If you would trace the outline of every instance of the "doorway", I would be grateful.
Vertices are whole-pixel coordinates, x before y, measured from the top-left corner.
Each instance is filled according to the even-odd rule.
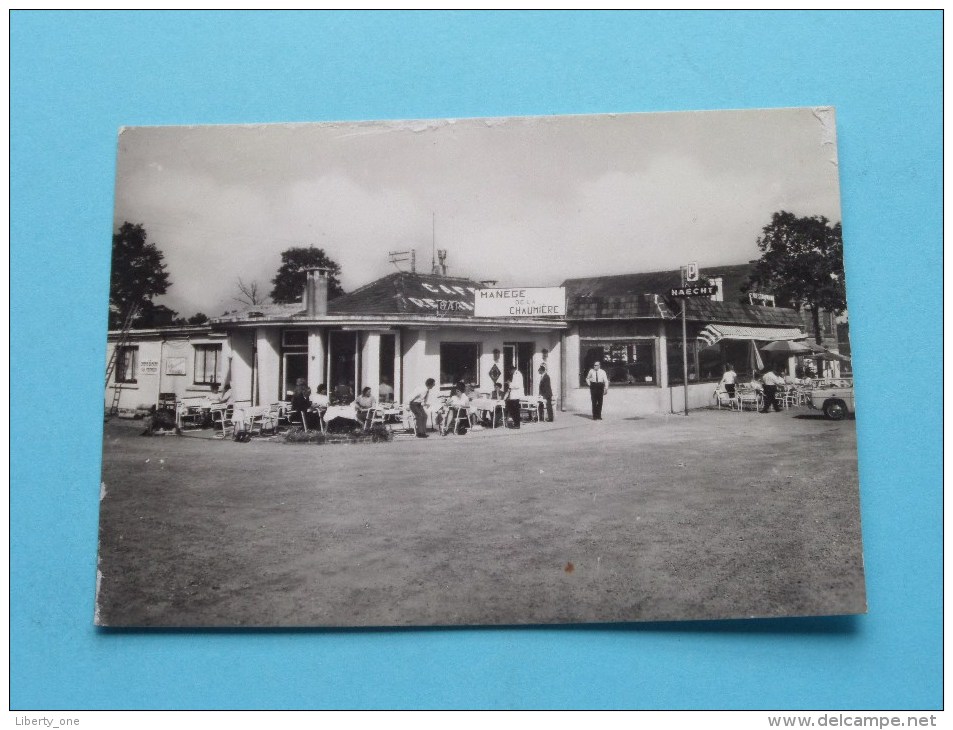
[[[308,356],[306,352],[304,353],[284,353],[282,360],[282,370],[283,374],[282,379],[283,386],[282,395],[282,400],[290,400],[296,385],[297,379],[301,378],[307,381],[308,373]]]
[[[523,376],[526,395],[534,394],[535,374],[532,367],[535,348],[535,342],[512,342],[503,344],[504,374],[504,382],[509,380],[514,367],[518,367]]]
[[[328,389],[330,394],[340,387],[345,386],[354,394],[358,383],[357,373],[358,363],[358,332],[342,331],[330,331],[329,336],[328,359]]]

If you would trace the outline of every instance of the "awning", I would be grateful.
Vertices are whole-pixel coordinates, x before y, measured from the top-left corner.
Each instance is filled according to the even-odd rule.
[[[734,340],[763,341],[792,340],[804,339],[807,335],[796,328],[777,328],[735,325],[712,324],[705,327],[698,336],[698,339],[704,341],[707,346],[711,346],[724,339]]]

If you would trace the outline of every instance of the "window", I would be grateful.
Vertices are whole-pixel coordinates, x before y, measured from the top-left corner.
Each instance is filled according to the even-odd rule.
[[[735,357],[731,358],[726,353],[726,340],[708,348],[705,343],[690,337],[688,341],[688,383],[703,382],[712,382],[720,380],[724,372],[724,362],[734,362],[739,375],[742,374],[745,361],[739,352],[735,352]],[[684,368],[682,358],[682,337],[671,337],[667,338],[668,376],[670,385],[682,385],[684,381]]]
[[[653,339],[626,340],[603,342],[583,341],[580,350],[580,387],[586,387],[585,379],[594,362],[599,361],[603,370],[607,372],[610,383],[616,385],[649,386],[657,385],[655,354],[655,345]]]
[[[684,381],[683,345],[682,338],[678,337],[668,337],[667,342],[668,376],[670,385],[682,385]],[[695,339],[689,338],[687,342],[688,347],[687,351],[688,379],[689,383],[698,382],[697,343]]]
[[[115,383],[137,383],[136,379],[138,363],[138,346],[120,347],[115,364]]]
[[[286,349],[295,349],[302,348],[306,349],[308,345],[308,332],[304,329],[286,329],[282,331],[282,347]]]
[[[219,385],[219,365],[222,347],[220,343],[212,345],[195,345],[194,383],[205,385]]]
[[[440,343],[440,367],[441,387],[449,387],[460,381],[478,387],[480,382],[479,367],[480,343]]]

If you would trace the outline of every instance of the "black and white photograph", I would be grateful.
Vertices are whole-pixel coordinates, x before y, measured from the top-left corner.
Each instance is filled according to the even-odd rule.
[[[252,125],[123,127],[118,134],[105,376],[96,625],[108,627],[363,627],[575,624],[843,615],[866,613],[848,296],[844,269],[835,109],[809,107],[784,109]]]

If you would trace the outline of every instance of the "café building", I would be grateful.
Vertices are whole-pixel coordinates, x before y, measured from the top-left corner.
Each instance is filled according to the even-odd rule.
[[[586,411],[590,406],[589,390],[584,380],[594,361],[599,360],[609,376],[610,388],[603,407],[606,414],[660,413],[679,412],[685,408],[681,299],[671,296],[671,291],[682,286],[680,270],[566,279],[568,327],[563,337],[563,389],[565,405],[569,410]],[[794,373],[799,363],[796,357],[777,363],[759,349],[769,342],[779,340],[805,341],[808,337],[810,316],[795,309],[774,306],[774,296],[763,292],[750,294],[741,290],[754,267],[750,264],[706,268],[701,284],[716,286],[715,295],[686,298],[688,408],[710,406],[714,389],[721,378],[726,364],[732,362],[741,379],[749,379],[753,370],[781,363],[783,370]],[[822,323],[833,324],[831,315],[822,315]]]
[[[382,382],[393,388],[395,399],[403,403],[429,378],[434,378],[444,393],[460,380],[473,385],[479,391],[491,391],[495,381],[503,382],[515,366],[523,373],[527,394],[536,394],[539,366],[545,364],[555,385],[560,382],[562,335],[567,326],[564,318],[525,310],[505,316],[479,317],[474,316],[475,292],[490,283],[439,274],[396,272],[328,302],[327,270],[309,270],[301,303],[267,304],[233,311],[212,319],[207,327],[134,332],[123,348],[106,394],[108,408],[118,387],[120,412],[138,411],[158,402],[161,393],[175,393],[180,397],[216,397],[227,392],[229,401],[262,405],[288,399],[298,378],[304,378],[313,390],[325,383],[330,391],[343,386],[356,393],[368,386],[378,398]],[[179,353],[176,368],[170,370],[164,354]],[[114,347],[120,333],[110,333],[110,347]]]

